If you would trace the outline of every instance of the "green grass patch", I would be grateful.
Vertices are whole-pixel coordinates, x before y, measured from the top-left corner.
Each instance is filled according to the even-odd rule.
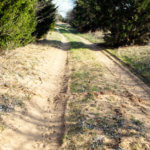
[[[69,63],[71,74],[69,82],[69,93],[70,95],[68,101],[66,115],[66,133],[64,137],[64,149],[67,150],[69,149],[74,150],[88,150],[119,149],[127,149],[126,144],[122,146],[116,143],[121,142],[124,140],[133,139],[135,142],[135,137],[144,138],[143,134],[146,127],[142,123],[140,118],[132,119],[127,115],[121,110],[127,110],[124,112],[131,112],[137,114],[130,108],[131,104],[131,99],[128,98],[126,89],[124,89],[120,84],[120,80],[116,81],[110,73],[110,72],[103,64],[103,68],[96,58],[95,52],[88,49],[88,48],[81,40],[78,36],[70,31],[68,26],[60,26],[60,30],[65,36],[70,43],[69,59]],[[130,142],[128,143],[130,149],[132,142],[128,141],[125,143]]]
[[[146,46],[136,46],[121,48],[114,50],[109,49],[108,51],[130,66],[132,66],[130,67],[135,69],[133,70],[144,78],[146,83],[149,85],[150,85],[150,46],[148,45]]]
[[[88,40],[93,43],[105,43],[104,39],[103,38],[103,33],[100,31],[92,32],[84,33],[80,33],[75,29],[68,25],[64,26],[60,26],[62,27],[66,27],[64,28],[69,32],[67,33],[75,34],[84,38]]]

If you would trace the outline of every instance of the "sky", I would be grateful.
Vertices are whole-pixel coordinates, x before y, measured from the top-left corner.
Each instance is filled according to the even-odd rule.
[[[68,11],[73,9],[74,6],[73,1],[75,0],[53,0],[53,1],[56,5],[57,7],[58,5],[58,12],[64,17],[65,17]]]

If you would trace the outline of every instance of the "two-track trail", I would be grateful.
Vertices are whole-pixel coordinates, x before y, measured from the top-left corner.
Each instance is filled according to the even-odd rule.
[[[26,67],[23,72],[16,73],[17,71],[10,74],[14,80],[14,75],[17,80],[12,81],[8,84],[5,83],[5,86],[4,93],[0,92],[0,98],[6,98],[7,94],[11,100],[11,94],[5,90],[11,84],[13,85],[10,91],[18,87],[24,92],[24,88],[27,87],[32,89],[32,99],[24,101],[22,108],[16,107],[15,111],[2,114],[0,120],[2,120],[4,124],[4,130],[0,134],[0,150],[58,150],[62,149],[61,145],[65,132],[65,126],[66,104],[69,99],[66,94],[67,90],[68,76],[67,78],[68,71],[68,67],[71,63],[68,64],[68,57],[69,43],[63,35],[56,31],[54,32],[58,34],[58,36],[51,39],[49,38],[53,35],[48,35],[46,39],[19,49],[15,50],[10,58],[8,66],[16,62],[16,69],[20,67],[21,62],[15,60],[15,58],[20,58],[23,62],[22,53],[26,59],[23,65],[25,64],[30,68],[29,59],[32,63],[33,61],[32,57],[34,56],[36,69],[30,70]],[[130,130],[127,119],[130,120],[132,114],[137,115],[138,119],[142,120],[147,127],[150,123],[150,101],[150,90],[147,86],[112,57],[100,51],[97,51],[98,48],[88,41],[76,35],[72,35],[81,39],[81,42],[86,45],[88,50],[91,49],[92,55],[96,56],[96,60],[91,60],[98,62],[103,68],[104,79],[111,84],[115,81],[117,84],[120,91],[119,95],[110,92],[97,92],[97,97],[95,100],[95,104],[91,103],[88,110],[90,115],[90,108],[99,105],[99,109],[97,113],[102,110],[103,114],[108,111],[112,114],[118,114],[114,111],[122,111],[121,115],[125,117],[126,124],[124,126],[129,128],[122,128],[114,130],[116,134],[123,137],[108,139],[111,143],[106,143],[106,146],[113,146],[126,145],[126,143],[131,141],[134,142],[135,138],[129,135],[130,139],[119,133],[123,131],[128,133]],[[103,127],[99,126],[97,134],[102,130],[101,134],[105,135],[105,131]],[[19,91],[16,91],[16,96],[13,95],[14,102],[20,94]],[[23,75],[24,71],[29,71],[30,74]],[[147,132],[147,141],[150,141],[149,136],[149,132]],[[80,110],[85,109],[79,106],[82,103],[78,103]],[[82,141],[83,142],[90,136],[85,134],[87,138]],[[108,100],[109,97],[115,99]],[[109,128],[109,123],[105,123]],[[76,40],[73,44],[77,44]],[[101,82],[97,84],[101,86]],[[76,139],[75,135],[72,139]],[[14,59],[10,60],[12,56]],[[95,77],[96,83],[98,81]],[[35,62],[39,59],[38,63]],[[7,69],[7,66],[3,67]],[[78,94],[74,95],[78,97]],[[120,92],[124,91],[124,93]],[[87,101],[86,105],[88,105]]]
[[[81,34],[73,33],[71,27],[61,24],[61,31],[66,37],[70,43],[71,49],[69,66],[72,65],[72,72],[69,84],[71,95],[68,100],[67,110],[66,117],[66,130],[64,146],[66,150],[71,149],[78,149],[85,150],[89,149],[98,150],[102,149],[103,150],[134,150],[132,149],[138,150],[139,149],[146,150],[150,149],[150,88],[145,84],[118,61],[107,53],[107,52],[103,47],[99,47],[83,38],[79,36]]]
[[[92,44],[92,43],[85,39],[81,37],[79,37],[83,42],[83,43],[89,47],[89,49],[96,51],[94,52],[97,57],[98,61],[102,64],[106,66],[112,75],[115,76],[116,80],[116,81],[120,81],[120,85],[121,84],[132,94],[139,98],[143,99],[150,100],[150,88],[146,85],[137,77],[126,68],[123,66],[122,66],[120,62],[119,62],[113,57],[108,53],[103,51],[103,49],[97,46]]]
[[[68,45],[62,43],[66,43],[65,38],[60,33],[61,39],[59,48],[50,45],[52,41],[48,37],[44,40],[40,40],[39,44],[31,45],[22,48],[22,51],[26,51],[26,49],[30,49],[31,52],[33,48],[34,49],[31,55],[39,52],[38,56],[40,54],[42,60],[38,69],[41,74],[42,75],[38,77],[41,82],[39,86],[35,84],[34,96],[32,97],[30,101],[25,101],[24,108],[16,110],[14,112],[6,114],[2,117],[5,125],[5,129],[0,135],[0,150],[55,150],[60,149],[61,142],[64,132],[64,126],[65,100],[66,99],[62,97],[58,99],[60,91],[61,93],[65,84],[65,78],[67,63],[67,53]]]

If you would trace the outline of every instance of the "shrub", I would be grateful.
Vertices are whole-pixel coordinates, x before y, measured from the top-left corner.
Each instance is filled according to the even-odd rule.
[[[126,45],[143,43],[148,41],[150,37],[150,1],[148,0],[93,0],[77,0],[76,5],[73,11],[73,14],[72,25],[82,32],[86,32],[90,30],[93,31],[98,30],[96,29],[101,29],[105,31],[105,41],[110,44],[113,45]]]
[[[36,0],[1,0],[0,3],[0,49],[10,49],[28,44],[29,43],[34,40],[34,37],[32,35],[33,31],[34,31],[36,26],[35,11]]]
[[[108,9],[111,11],[108,11],[108,19],[109,19],[106,30],[112,31],[111,32],[111,33],[105,35],[105,39],[109,44],[114,45],[121,45],[140,44],[149,41],[150,35],[150,10],[150,3],[144,4],[142,0],[120,0],[122,1],[118,1],[115,3],[111,1],[110,3],[111,7]],[[104,17],[102,21],[105,21],[105,17]]]
[[[38,3],[37,13],[36,15],[37,21],[36,32],[35,30],[34,34],[36,37],[38,39],[44,36],[49,30],[53,30],[55,26],[55,22],[56,8],[54,4],[53,5],[52,0],[39,0]]]

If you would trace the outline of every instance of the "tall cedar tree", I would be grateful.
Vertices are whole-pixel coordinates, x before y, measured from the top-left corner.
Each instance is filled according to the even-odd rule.
[[[150,0],[97,0],[77,0],[76,5],[73,11],[73,17],[72,21],[72,25],[80,31],[82,32],[93,31],[98,30],[96,29],[101,29],[105,31],[105,39],[109,44],[114,45],[128,45],[132,44],[143,43],[149,41],[150,37]]]
[[[25,45],[32,41],[34,37],[32,37],[32,34],[35,29],[36,24],[35,11],[36,0],[1,0],[0,3],[0,49],[10,49],[21,46]]]
[[[55,24],[56,8],[54,4],[53,5],[52,0],[40,0],[38,1],[37,16],[37,21],[36,32],[35,30],[34,34],[38,40],[39,39],[42,37],[46,34],[47,34],[48,31],[54,29],[55,25]]]

